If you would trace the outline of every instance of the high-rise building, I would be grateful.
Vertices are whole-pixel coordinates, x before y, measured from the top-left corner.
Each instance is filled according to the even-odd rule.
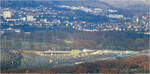
[[[35,20],[33,16],[32,15],[28,15],[27,17],[27,21],[34,21]]]
[[[136,22],[138,23],[139,22],[139,18],[136,18]]]
[[[12,14],[11,11],[4,11],[3,13],[3,17],[6,18],[11,18]]]

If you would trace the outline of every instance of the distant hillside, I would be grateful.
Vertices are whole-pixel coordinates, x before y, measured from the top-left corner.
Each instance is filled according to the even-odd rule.
[[[149,0],[98,0],[106,3],[107,3],[115,7],[120,8],[125,8],[135,5],[142,5],[149,6],[149,2],[150,2]]]
[[[150,1],[150,0],[98,0],[101,1],[110,5],[116,8],[125,9],[135,11],[148,11],[150,7],[150,3],[149,5]]]
[[[149,0],[138,0],[140,1],[136,0],[66,0],[68,1],[64,0],[47,0],[41,1],[43,0],[39,1],[41,0],[13,0],[15,1],[11,0],[2,0],[1,2],[1,6],[4,7],[35,7],[41,5],[48,6],[59,5],[63,5],[78,6],[94,7],[97,7],[107,9],[109,8],[114,9],[124,10],[125,11],[124,13],[128,12],[131,13],[129,12],[134,13],[148,13],[149,11],[150,6],[149,2],[150,2]]]
[[[5,0],[7,1],[2,0],[1,3],[1,7],[36,7],[40,5],[51,6],[53,2],[49,1],[38,1],[30,0],[26,1],[24,0],[20,1],[22,0],[18,1],[14,0],[15,1],[11,0],[10,1],[8,0],[9,1]]]
[[[97,1],[97,0],[92,1],[88,0],[82,0],[80,1],[76,0],[78,1],[74,0],[73,1],[71,0],[67,1],[63,0],[58,1],[60,0],[47,0],[43,1],[35,0],[27,0],[29,1],[22,0],[24,1],[18,0],[19,1],[13,0],[15,1],[11,0],[10,1],[8,0],[2,0],[1,2],[1,6],[4,7],[21,7],[19,6],[23,7],[21,6],[26,7],[33,7],[41,5],[47,6],[56,5],[61,4],[59,5],[63,5],[66,4],[64,5],[77,6],[81,6],[96,7],[107,8],[110,6],[106,3]]]

